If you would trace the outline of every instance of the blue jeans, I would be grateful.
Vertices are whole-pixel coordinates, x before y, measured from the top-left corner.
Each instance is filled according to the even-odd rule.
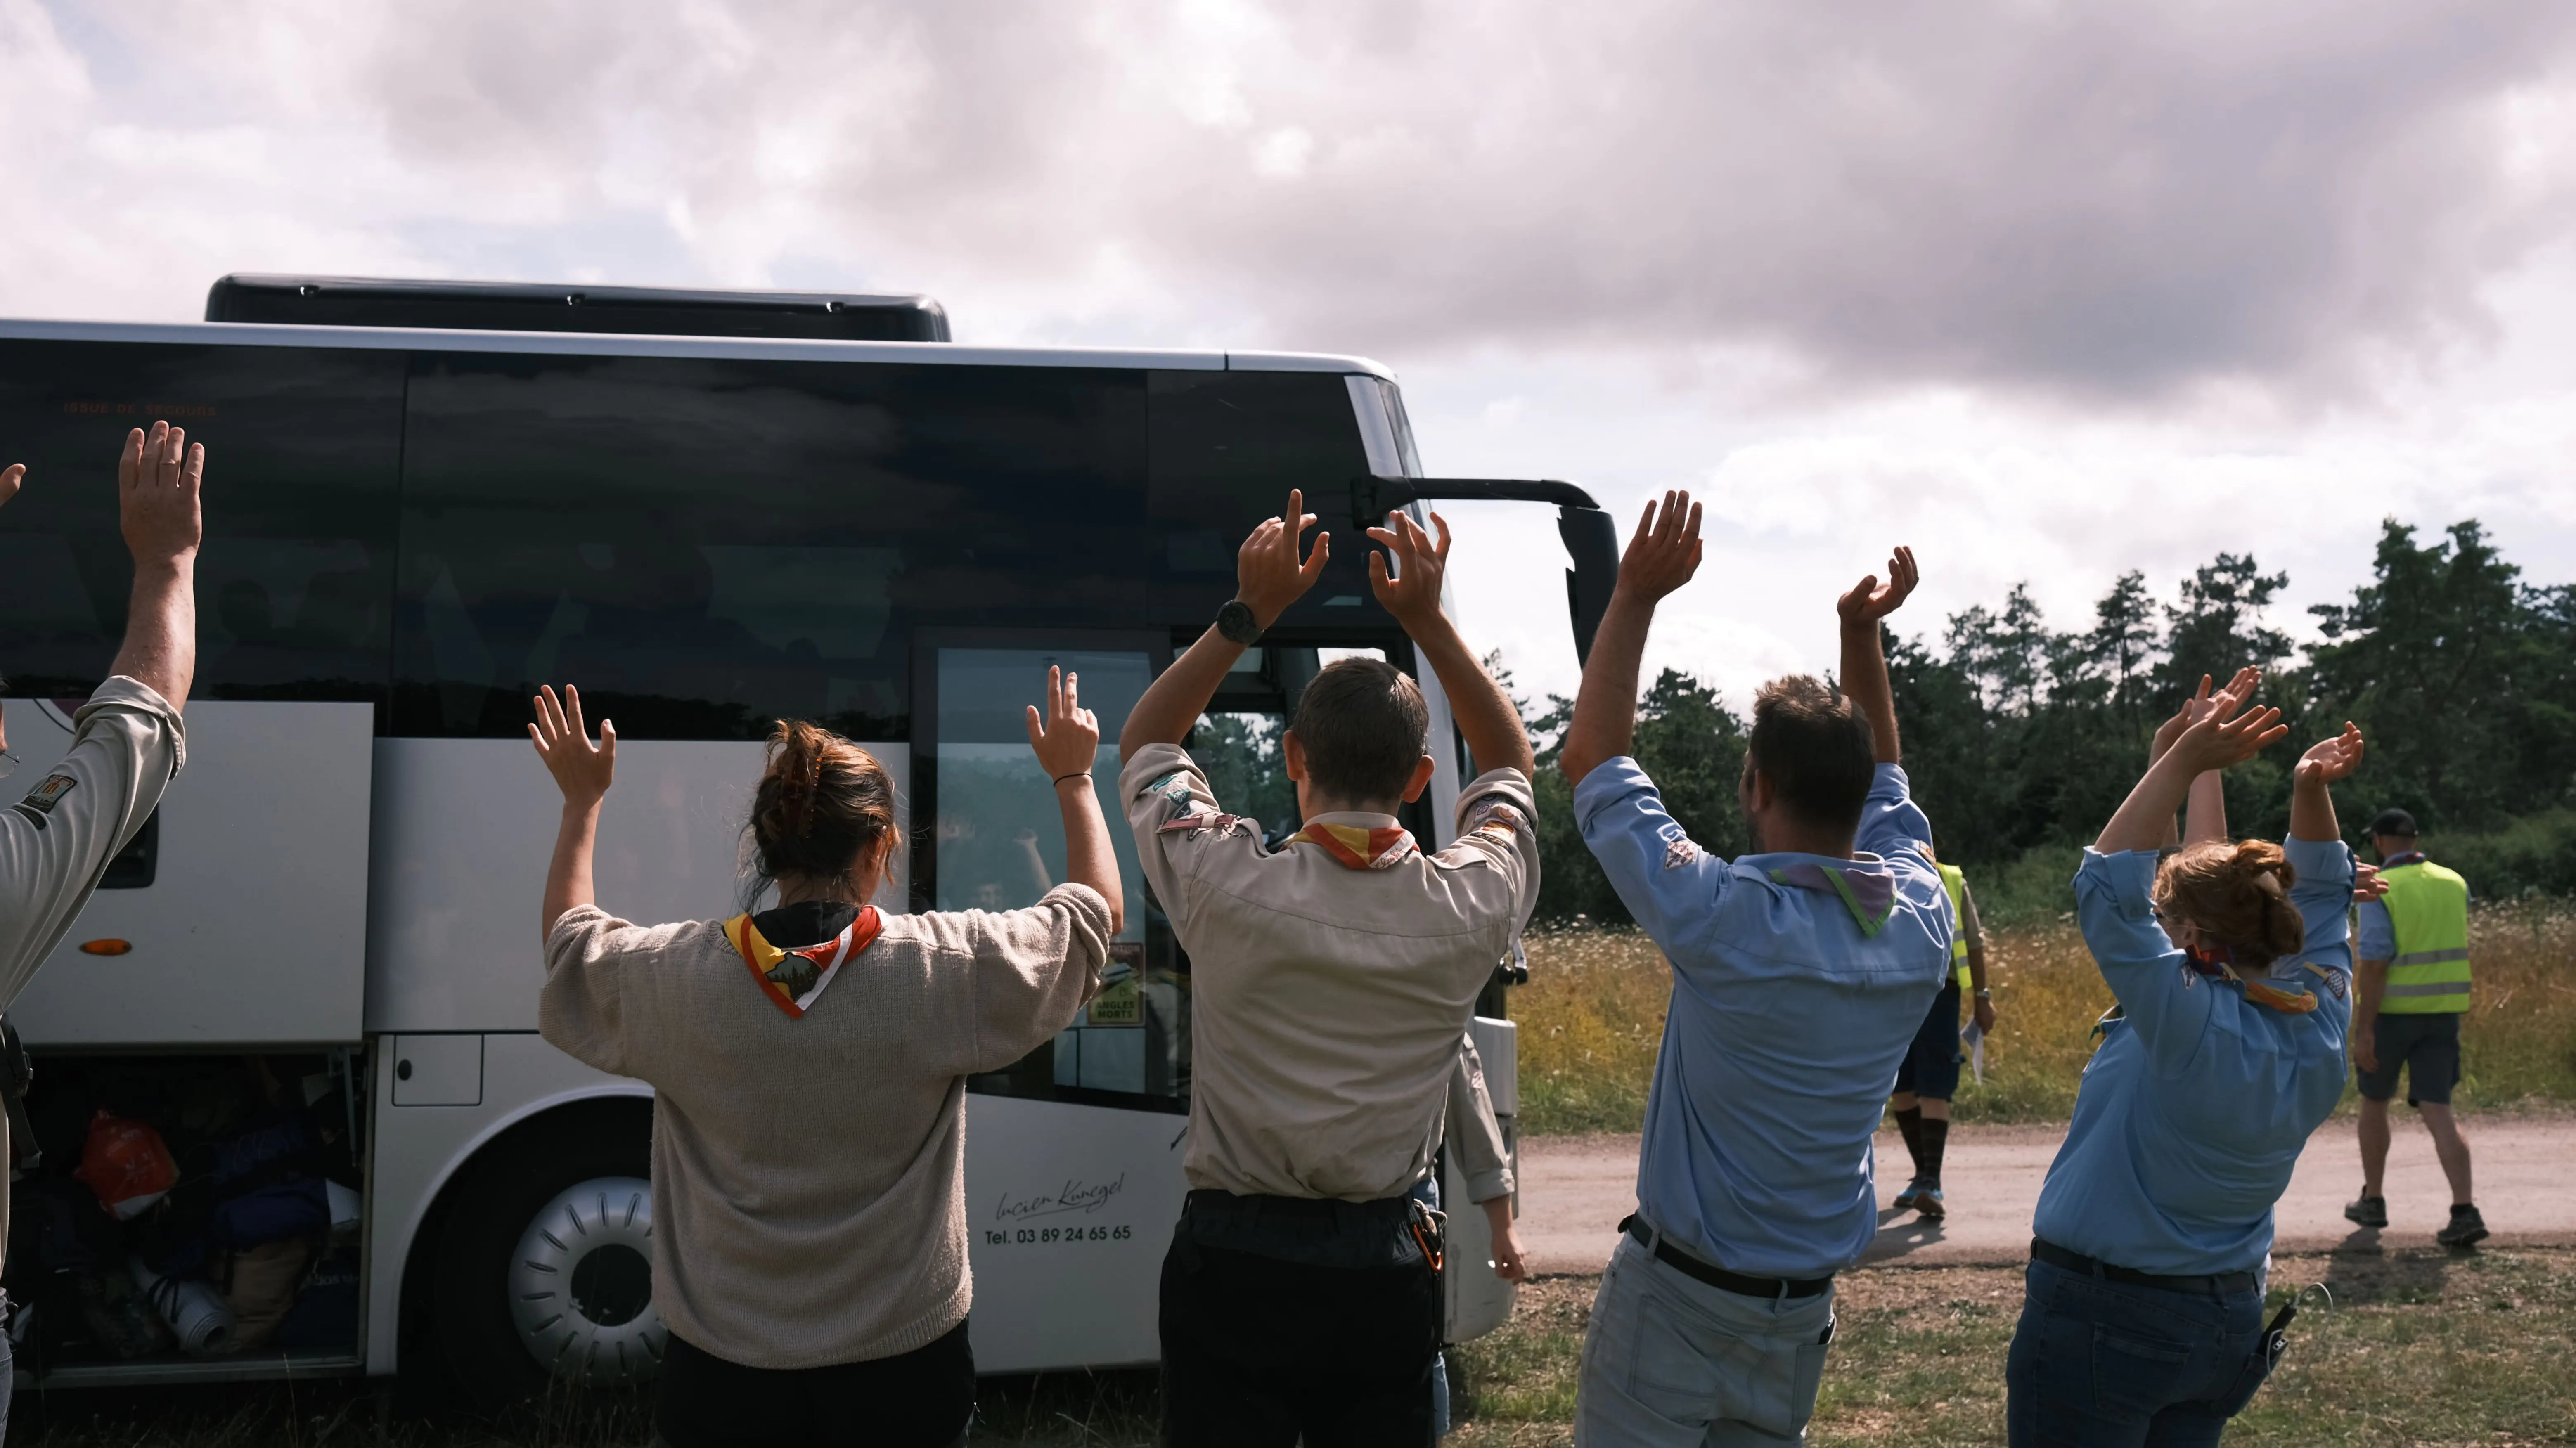
[[[2007,1360],[2008,1431],[2011,1448],[2144,1448],[2201,1448],[2219,1443],[2225,1423],[2248,1403],[2268,1372],[2269,1360],[2263,1349],[2262,1293],[2258,1288],[2230,1295],[2184,1293],[2119,1283],[2034,1260],[2027,1265],[2025,1306]]]

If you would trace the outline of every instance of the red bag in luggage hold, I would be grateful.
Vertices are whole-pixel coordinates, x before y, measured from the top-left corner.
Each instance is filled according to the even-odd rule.
[[[72,1174],[91,1188],[106,1209],[121,1220],[131,1220],[157,1203],[177,1182],[176,1163],[157,1131],[144,1122],[118,1117],[101,1107],[90,1124],[79,1168]]]

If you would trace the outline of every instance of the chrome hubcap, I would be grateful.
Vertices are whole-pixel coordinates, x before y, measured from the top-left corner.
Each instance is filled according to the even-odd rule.
[[[635,1383],[655,1375],[668,1337],[652,1302],[650,1272],[652,1214],[649,1182],[635,1177],[594,1178],[567,1188],[537,1214],[521,1237],[507,1277],[511,1306],[521,1342],[540,1365],[559,1378],[601,1386]]]

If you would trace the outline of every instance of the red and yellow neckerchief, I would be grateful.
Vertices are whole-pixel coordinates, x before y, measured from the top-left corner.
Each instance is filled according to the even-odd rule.
[[[792,1019],[800,1018],[842,965],[873,942],[882,927],[877,909],[868,905],[834,939],[809,946],[783,950],[764,939],[747,914],[726,920],[722,931],[744,961],[763,992]]]
[[[1377,870],[1390,868],[1420,852],[1409,831],[1396,826],[1370,828],[1317,822],[1304,827],[1286,842],[1291,845],[1305,843],[1317,846],[1338,863],[1353,870]]]
[[[2198,949],[2187,950],[2186,957],[2191,969],[2201,975],[2225,980],[2239,986],[2248,1001],[2287,1014],[2303,1014],[2315,1011],[2319,1004],[2317,996],[2309,991],[2287,991],[2261,981],[2247,979],[2238,972],[2223,949],[2213,951]],[[2302,967],[2331,983],[2330,973],[2310,963],[2302,962]]]

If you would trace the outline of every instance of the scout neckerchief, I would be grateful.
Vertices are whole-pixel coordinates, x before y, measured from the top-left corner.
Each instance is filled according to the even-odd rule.
[[[724,922],[724,935],[736,949],[764,993],[792,1019],[800,1017],[847,960],[872,944],[882,925],[876,908],[868,905],[833,939],[811,946],[783,949],[769,944],[746,914]]]
[[[2321,1002],[2313,992],[2285,990],[2262,981],[2244,978],[2232,964],[2231,953],[2223,947],[2212,949],[2194,947],[2185,951],[2186,969],[2195,975],[2237,985],[2247,1001],[2284,1014],[2299,1015],[2314,1012]],[[2341,998],[2345,990],[2337,973],[2304,961],[2301,965]],[[2104,1035],[2110,1022],[2124,1018],[2124,1009],[2115,1003],[2096,1023],[2091,1035]]]
[[[1368,828],[1342,824],[1311,823],[1290,837],[1286,844],[1306,843],[1316,845],[1338,863],[1353,870],[1380,870],[1390,868],[1419,853],[1417,844],[1407,830],[1395,826]]]
[[[2422,850],[2403,851],[2385,859],[2380,867],[2383,871],[2426,862],[2426,856]]]
[[[1866,939],[1875,937],[1891,917],[1895,900],[1893,874],[1874,858],[1868,862],[1842,866],[1804,861],[1768,871],[1773,880],[1783,885],[1836,895],[1850,912]]]

